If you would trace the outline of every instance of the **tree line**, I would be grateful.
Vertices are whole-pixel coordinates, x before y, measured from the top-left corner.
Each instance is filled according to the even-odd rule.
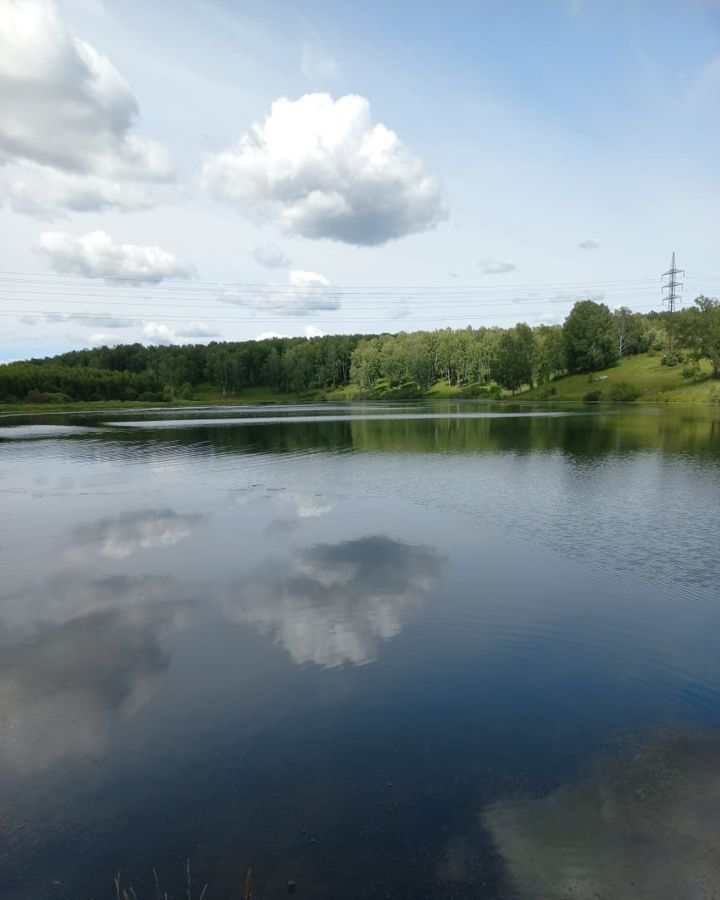
[[[274,338],[260,341],[214,342],[205,345],[147,346],[138,343],[79,350],[50,357],[0,366],[0,400],[5,402],[47,399],[158,401],[192,396],[199,386],[207,386],[223,396],[239,395],[245,389],[263,385],[278,393],[293,393],[300,397],[312,390],[329,390],[352,382],[358,394],[408,396],[425,391],[436,382],[471,388],[469,395],[491,395],[545,384],[565,374],[597,371],[613,365],[620,357],[654,350],[664,353],[663,360],[672,365],[687,353],[694,359],[709,359],[714,377],[720,377],[720,302],[700,296],[692,307],[673,313],[637,313],[624,306],[611,312],[607,305],[589,300],[577,302],[562,325],[541,325],[533,328],[522,322],[510,328],[463,328],[376,335],[340,335],[309,338]]]
[[[352,352],[362,339],[362,335],[339,335],[314,338],[276,338],[258,341],[230,342],[175,346],[147,346],[137,343],[77,350],[51,357],[0,365],[0,400],[5,402],[50,400],[128,400],[155,401],[190,397],[198,386],[207,386],[224,396],[238,395],[246,388],[266,386],[277,392],[292,392],[300,396],[312,388],[331,389],[349,382]]]

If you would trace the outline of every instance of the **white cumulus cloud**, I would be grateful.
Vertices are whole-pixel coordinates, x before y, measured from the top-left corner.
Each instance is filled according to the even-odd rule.
[[[171,253],[157,246],[116,243],[108,233],[97,230],[80,237],[57,231],[46,231],[39,236],[38,247],[46,256],[55,271],[95,278],[105,278],[140,283],[144,282],[157,283],[169,278],[181,278],[190,276],[193,270]]]
[[[358,245],[376,245],[430,228],[448,216],[440,180],[411,154],[393,131],[381,123],[373,123],[367,98],[350,94],[335,100],[326,93],[307,94],[295,101],[284,98],[276,100],[264,122],[254,124],[234,146],[206,158],[201,175],[206,186],[218,198],[235,206],[239,211],[254,218],[279,224],[285,231],[311,238],[325,238]]]
[[[302,336],[309,339],[312,338],[325,336],[326,332],[323,331],[315,325],[310,324],[303,327],[302,332]],[[272,330],[268,330],[261,333],[254,338],[254,340],[259,341],[273,339],[283,339],[291,337],[291,335],[280,333]]]
[[[253,339],[256,341],[262,341],[266,340],[287,338],[289,336],[270,330],[262,332]]]
[[[181,328],[175,328],[164,323],[151,321],[146,323],[142,330],[143,338],[151,343],[168,345],[199,342],[204,339],[210,339],[219,337],[218,331],[199,322],[193,322]]]
[[[12,172],[2,191],[15,210],[37,214],[37,207],[52,203],[74,209],[139,208],[153,202],[150,194],[135,185],[126,195],[118,186],[118,182],[140,185],[171,181],[175,176],[169,152],[157,142],[140,138],[134,130],[139,118],[139,105],[129,85],[109,60],[62,23],[53,0],[0,0],[0,95],[3,111],[0,120],[0,162],[12,165]]]
[[[143,327],[143,337],[152,342],[160,344],[172,344],[176,342],[176,332],[165,323],[148,322]]]
[[[115,346],[120,342],[116,336],[105,332],[98,332],[92,334],[87,338],[87,342],[93,347],[108,346]]]

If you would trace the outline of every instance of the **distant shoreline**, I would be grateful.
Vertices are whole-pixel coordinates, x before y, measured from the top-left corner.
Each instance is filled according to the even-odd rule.
[[[62,401],[51,403],[0,403],[0,415],[103,411],[107,410],[198,409],[218,407],[249,407],[344,403],[396,403],[424,401],[479,402],[490,404],[523,403],[582,404],[588,408],[626,406],[635,403],[720,405],[720,380],[711,377],[710,366],[705,360],[696,368],[694,378],[685,378],[682,367],[664,365],[656,352],[625,357],[609,368],[589,374],[565,375],[513,394],[493,386],[475,384],[449,385],[444,381],[437,381],[425,392],[412,382],[393,389],[380,383],[378,389],[364,391],[349,383],[330,389],[313,388],[300,396],[291,392],[276,392],[269,386],[260,385],[244,389],[240,394],[223,394],[201,384],[191,398],[172,397],[166,400],[98,401]],[[622,390],[616,394],[618,388],[631,389],[627,398]]]
[[[70,413],[89,413],[137,411],[141,412],[194,411],[218,409],[319,406],[329,406],[340,403],[351,406],[371,404],[386,405],[410,404],[425,401],[466,403],[493,406],[505,406],[516,404],[545,406],[549,408],[560,405],[580,407],[589,411],[601,409],[628,409],[652,406],[687,406],[712,408],[718,406],[718,401],[708,399],[640,398],[633,402],[613,401],[584,401],[576,399],[539,399],[523,395],[498,399],[442,398],[427,395],[412,399],[377,399],[343,398],[320,400],[310,398],[269,401],[249,401],[239,397],[219,402],[158,403],[150,405],[133,402],[80,402],[62,405],[54,404],[10,404],[0,405],[0,419],[18,416],[49,415],[60,415]]]

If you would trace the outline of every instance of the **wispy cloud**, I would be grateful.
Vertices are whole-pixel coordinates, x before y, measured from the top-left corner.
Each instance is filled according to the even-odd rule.
[[[335,58],[328,54],[323,52],[309,43],[304,43],[301,49],[300,68],[303,75],[306,79],[314,81],[321,80],[332,80],[338,78],[340,74],[340,68]]]
[[[44,313],[33,315],[24,315],[21,320],[22,324],[31,327],[43,324],[54,325],[66,323],[88,325],[96,328],[117,329],[136,327],[142,324],[140,320],[127,317],[119,317],[111,315],[72,313]]]
[[[576,302],[584,300],[591,300],[599,302],[605,299],[605,292],[600,290],[591,290],[586,291],[568,292],[559,292],[548,298],[548,302],[553,303],[565,303]]]
[[[478,264],[480,267],[483,274],[504,274],[517,270],[517,265],[510,262],[498,260],[480,260]]]
[[[263,312],[298,317],[310,315],[314,313],[340,310],[342,302],[342,294],[326,277],[318,273],[301,270],[289,270],[287,284],[269,284],[265,287],[253,290],[228,289],[221,294],[220,299],[226,302]]]
[[[280,247],[272,243],[256,246],[253,251],[253,259],[260,265],[265,268],[273,270],[278,269],[290,268],[291,264],[290,258],[286,256]]]

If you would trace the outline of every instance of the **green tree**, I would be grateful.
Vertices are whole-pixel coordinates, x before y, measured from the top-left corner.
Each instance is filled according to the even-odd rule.
[[[404,345],[406,335],[402,333],[395,336],[389,336],[382,341],[381,348],[381,360],[382,374],[387,380],[390,387],[398,387],[409,379],[408,369]]]
[[[541,325],[536,329],[535,340],[534,368],[536,379],[541,383],[545,383],[563,374],[565,370],[565,357],[562,326],[558,325]]]
[[[586,372],[606,368],[618,360],[617,334],[612,314],[606,305],[589,300],[576,303],[563,324],[563,339],[567,368],[571,373]]]
[[[533,361],[534,337],[531,329],[525,324],[519,324],[515,328],[504,331],[500,337],[491,369],[493,379],[502,387],[509,390],[514,394],[516,390],[525,385],[533,385]]]
[[[311,354],[308,346],[309,342],[303,338],[302,343],[294,343],[283,356],[283,363],[287,386],[301,397],[313,383],[313,368]]]
[[[492,378],[492,367],[500,338],[503,332],[497,328],[489,329],[481,328],[474,332],[472,367],[470,373],[470,378],[482,384],[487,384]]]
[[[427,390],[433,382],[434,378],[433,351],[431,335],[423,332],[418,332],[407,336],[406,342],[405,355],[407,363],[407,373],[410,380],[415,381],[422,390]]]
[[[644,316],[633,312],[627,307],[623,306],[614,310],[613,317],[616,327],[618,356],[621,357],[646,352],[650,347],[653,335]]]
[[[228,343],[213,343],[207,348],[206,367],[207,376],[212,385],[220,389],[224,397],[231,387],[233,379],[233,362]]]
[[[283,374],[284,376],[282,361],[281,357],[276,347],[271,347],[266,357],[264,368],[264,376],[267,383],[275,393],[279,393],[283,382]]]
[[[720,301],[702,295],[695,299],[695,307],[684,311],[679,315],[678,324],[679,335],[683,345],[692,350],[697,359],[704,358],[708,359],[712,367],[713,377],[720,378]]]
[[[372,389],[381,376],[382,372],[381,345],[378,338],[360,342],[353,352],[350,370],[350,377],[352,382],[364,390]]]
[[[454,333],[450,328],[436,331],[434,345],[434,368],[439,377],[443,378],[448,386],[452,384],[455,372],[454,357]]]

